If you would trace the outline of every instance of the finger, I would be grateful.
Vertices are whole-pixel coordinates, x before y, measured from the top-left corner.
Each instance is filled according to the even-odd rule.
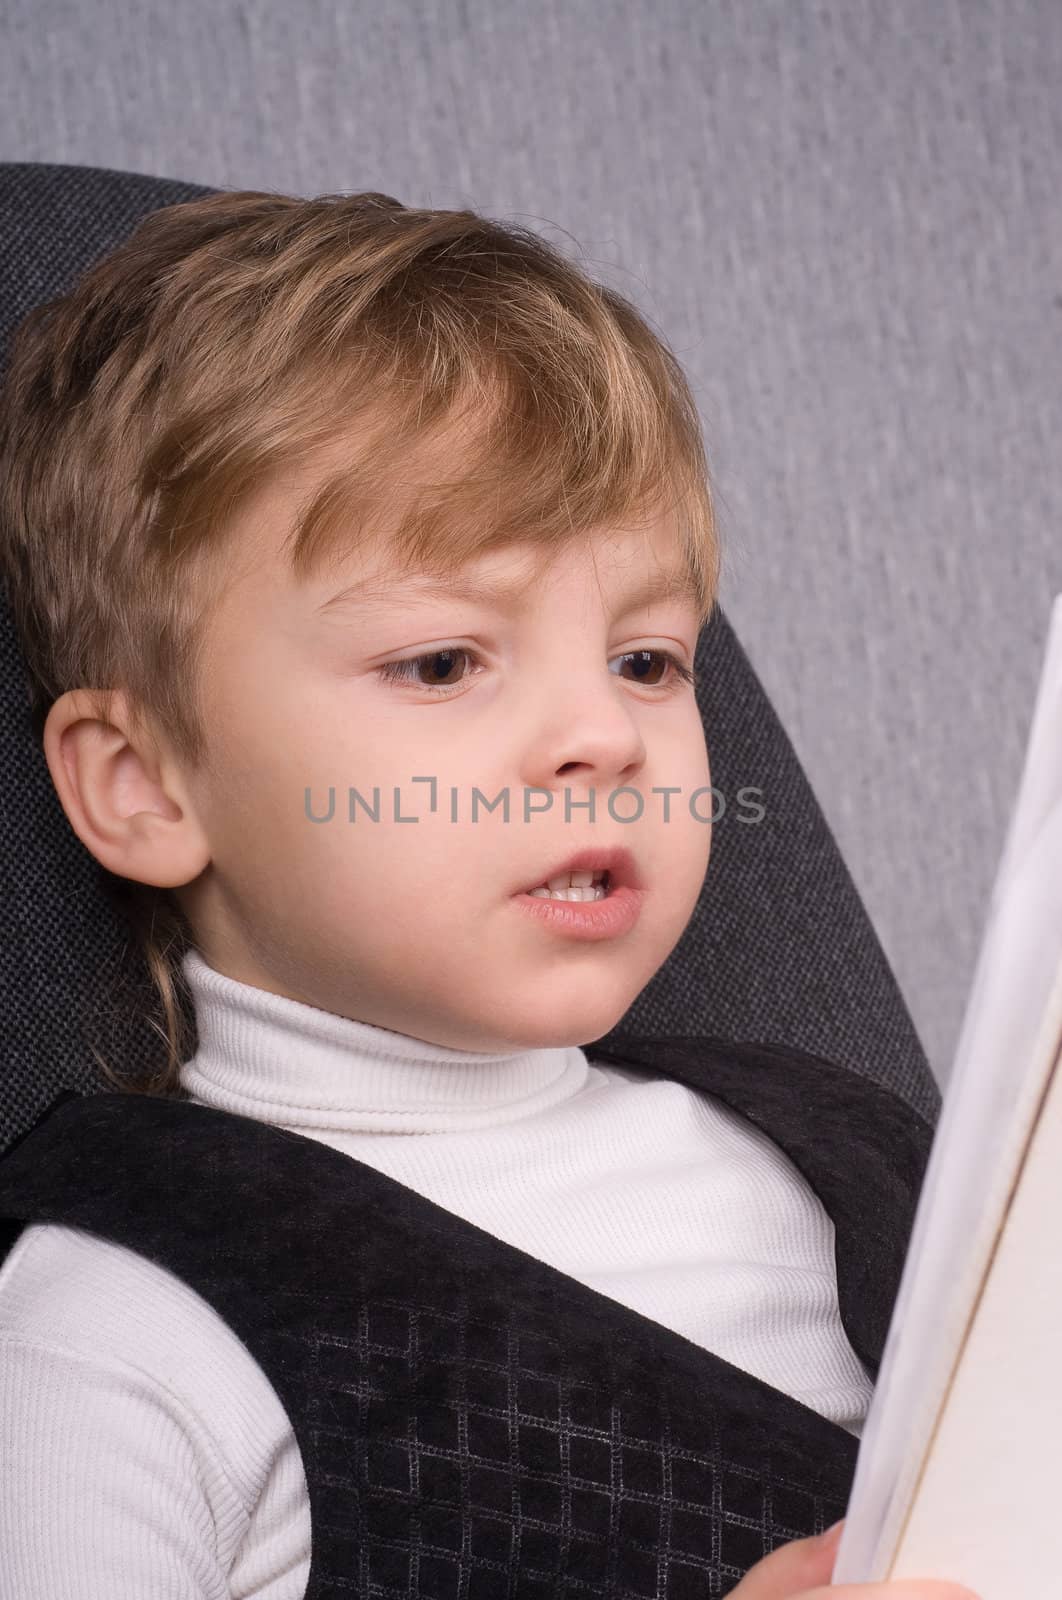
[[[843,1528],[843,1521],[821,1535],[788,1542],[778,1547],[749,1570],[739,1584],[730,1592],[728,1600],[794,1600],[799,1596],[803,1600],[809,1590],[829,1584]],[[840,1591],[830,1590],[831,1597]]]
[[[983,1600],[980,1596],[965,1586],[945,1580],[910,1578],[878,1582],[819,1587],[792,1596],[792,1600]]]

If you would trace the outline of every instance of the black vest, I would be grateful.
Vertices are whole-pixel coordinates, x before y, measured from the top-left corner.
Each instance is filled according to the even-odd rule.
[[[397,1595],[475,1600],[609,1600],[638,1595],[668,1600],[724,1595],[776,1545],[818,1532],[845,1514],[860,1440],[816,1411],[678,1334],[510,1245],[386,1175],[311,1138],[184,1099],[66,1091],[0,1161],[0,1260],[28,1222],[68,1224],[127,1246],[174,1272],[215,1308],[253,1354],[284,1406],[303,1456],[313,1536],[305,1600]],[[835,1225],[839,1311],[851,1345],[875,1381],[934,1130],[898,1096],[852,1071],[789,1047],[698,1038],[658,1038],[586,1046],[587,1058],[640,1068],[716,1096],[775,1140],[811,1185]]]

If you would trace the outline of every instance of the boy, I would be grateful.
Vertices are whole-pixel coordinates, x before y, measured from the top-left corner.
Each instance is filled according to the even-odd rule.
[[[716,599],[718,548],[697,413],[676,361],[625,301],[588,281],[534,236],[461,212],[416,212],[378,194],[315,200],[223,194],[158,213],[62,301],[31,316],[13,353],[0,424],[4,569],[49,770],[72,827],[108,873],[131,886],[167,1018],[168,1070],[144,1092],[62,1103],[0,1166],[0,1214],[27,1223],[0,1270],[7,1450],[21,1465],[2,1502],[18,1592],[241,1595],[725,1592],[781,1537],[795,1540],[843,1507],[925,1149],[913,1114],[828,1064],[665,1039],[593,1067],[582,1048],[612,1029],[682,936],[709,866],[710,767],[692,679],[696,638]],[[802,1150],[826,1190],[834,1138],[861,1139],[845,1121],[845,1094],[875,1116],[859,1154],[884,1172],[885,1220],[825,1206],[784,1149]],[[800,1082],[833,1107],[812,1155]],[[194,997],[198,1048],[185,1055],[174,984]],[[787,1592],[823,1578],[806,1553]]]

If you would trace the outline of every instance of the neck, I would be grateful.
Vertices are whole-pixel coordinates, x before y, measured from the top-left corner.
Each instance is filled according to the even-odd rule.
[[[211,968],[195,949],[185,952],[182,965],[194,1002],[199,1047],[181,1069],[181,1086],[197,1101],[285,1126],[369,1132],[425,1132],[498,1124],[528,1117],[576,1093],[586,1082],[589,1062],[580,1046],[516,1049],[502,1053],[481,1053],[455,1049],[340,1015],[235,980]]]

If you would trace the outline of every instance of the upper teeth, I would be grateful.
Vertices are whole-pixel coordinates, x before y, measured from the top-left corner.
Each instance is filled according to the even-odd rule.
[[[598,872],[582,871],[565,873],[555,876],[529,892],[536,895],[563,894],[572,891],[579,891],[572,898],[590,898],[590,894],[581,891],[592,891],[595,887],[602,886],[607,873],[603,871]]]

